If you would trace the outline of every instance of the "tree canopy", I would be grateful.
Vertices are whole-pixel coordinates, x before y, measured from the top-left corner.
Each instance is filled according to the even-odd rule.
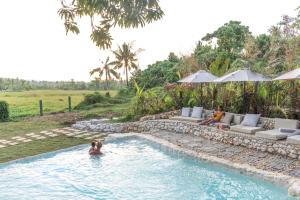
[[[77,23],[77,19],[86,16],[90,18],[90,23],[92,32],[90,36],[92,41],[99,47],[102,49],[110,49],[113,39],[110,33],[111,28],[117,26],[123,28],[133,28],[142,27],[149,23],[156,21],[162,18],[164,14],[159,5],[159,0],[128,0],[124,1],[116,0],[94,0],[90,1],[84,0],[60,0],[62,7],[58,11],[59,16],[63,19],[66,31],[66,33],[71,32],[79,34],[80,30]]]

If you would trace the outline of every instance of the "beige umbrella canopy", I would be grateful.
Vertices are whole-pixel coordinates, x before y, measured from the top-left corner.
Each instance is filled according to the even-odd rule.
[[[204,70],[200,70],[195,73],[188,76],[178,81],[180,83],[200,83],[201,91],[201,105],[202,103],[203,91],[202,84],[204,83],[208,83],[212,82],[216,79],[219,78]]]
[[[178,81],[178,82],[183,83],[205,83],[212,82],[216,79],[219,78],[210,73],[204,70],[199,70],[199,71],[184,78]]]
[[[261,74],[254,72],[253,73],[250,69],[244,68],[242,69],[241,69],[223,76],[213,81],[217,83],[228,82],[255,82],[266,81],[270,81],[271,79]]]
[[[296,68],[298,69],[293,70],[282,75],[272,80],[295,80],[300,79],[300,68]]]

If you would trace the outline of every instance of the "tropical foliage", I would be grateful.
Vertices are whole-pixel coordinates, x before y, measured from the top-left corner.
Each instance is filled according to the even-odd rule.
[[[9,107],[8,103],[4,101],[0,101],[0,122],[7,121],[9,118],[9,110],[8,106]]]
[[[80,0],[61,0],[61,7],[58,11],[59,16],[64,20],[65,30],[66,28],[66,33],[71,32],[78,34],[80,30],[77,23],[78,18],[86,17],[90,17],[91,31],[91,39],[96,45],[102,49],[110,49],[112,42],[112,37],[110,33],[110,29],[117,26],[123,28],[133,28],[142,27],[149,23],[161,19],[164,14],[159,5],[158,0],[151,0],[147,1],[141,0],[129,0],[125,1],[113,0],[96,0],[92,1]]]
[[[106,85],[105,90],[108,90],[109,88],[109,80],[112,80],[114,77],[119,80],[120,76],[117,71],[116,71],[112,68],[111,67],[113,63],[111,62],[109,62],[109,57],[107,57],[106,61],[101,63],[104,66],[97,68],[93,69],[90,73],[91,76],[95,74],[95,73],[99,73],[98,74],[99,79],[101,79],[103,75],[105,78]]]
[[[300,8],[298,8],[299,13],[296,17],[287,16],[283,16],[281,21],[276,25],[272,26],[267,33],[257,35],[253,35],[250,31],[249,27],[238,21],[230,21],[217,29],[211,33],[206,34],[197,44],[194,50],[191,54],[178,57],[172,53],[170,58],[163,61],[158,61],[143,71],[137,71],[132,78],[131,82],[136,81],[140,87],[144,87],[144,93],[151,91],[153,87],[165,86],[165,91],[160,90],[160,97],[169,96],[172,102],[173,107],[179,108],[183,106],[188,106],[201,105],[207,108],[214,108],[215,105],[223,105],[226,111],[242,113],[245,106],[247,112],[260,113],[264,116],[300,118],[300,90],[299,81],[284,81],[280,82],[276,81],[261,83],[247,83],[246,88],[246,102],[242,101],[243,89],[243,85],[231,83],[225,84],[204,84],[202,91],[199,85],[177,84],[172,84],[179,79],[202,69],[209,71],[217,76],[221,76],[225,74],[245,67],[273,78],[280,74],[291,70],[300,66]],[[155,113],[157,108],[150,110],[145,109],[138,111],[143,114]],[[147,95],[143,95],[142,101],[144,102]],[[204,92],[201,99],[201,91]],[[163,99],[161,104],[165,106]],[[161,99],[155,96],[152,98]],[[150,98],[149,94],[146,98]]]
[[[142,50],[143,49],[139,49],[135,51],[133,49],[133,43],[124,43],[120,46],[118,46],[118,49],[112,52],[115,56],[115,61],[111,63],[111,64],[115,66],[115,69],[119,69],[124,68],[125,75],[126,79],[127,87],[129,83],[129,73],[131,73],[133,71],[138,69],[138,65],[137,60],[138,62],[137,56]]]

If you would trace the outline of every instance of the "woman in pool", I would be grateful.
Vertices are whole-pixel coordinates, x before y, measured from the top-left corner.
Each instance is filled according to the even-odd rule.
[[[215,123],[220,122],[221,119],[224,114],[224,112],[222,110],[221,106],[218,106],[212,117],[200,123],[202,125],[207,125]]]
[[[89,154],[92,155],[100,155],[102,154],[101,150],[102,146],[102,143],[99,141],[93,141],[92,140],[91,147],[89,150]]]

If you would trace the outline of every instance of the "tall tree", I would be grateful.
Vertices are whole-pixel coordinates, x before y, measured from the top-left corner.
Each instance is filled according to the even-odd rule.
[[[137,60],[138,62],[137,56],[142,50],[143,49],[139,49],[135,51],[133,49],[133,43],[124,43],[120,46],[118,46],[118,49],[114,51],[112,51],[116,58],[117,59],[113,62],[112,63],[115,67],[115,69],[119,69],[124,68],[127,86],[129,85],[128,79],[130,71],[133,70],[137,70],[138,68]]]
[[[110,33],[111,28],[117,26],[123,28],[133,28],[142,27],[149,23],[161,19],[164,14],[162,10],[159,5],[159,0],[128,0],[124,1],[116,0],[60,0],[62,7],[58,11],[59,16],[64,20],[65,30],[66,28],[66,33],[71,32],[79,34],[80,30],[76,21],[79,18],[86,16],[90,18],[91,28],[92,32],[90,36],[92,41],[99,47],[102,49],[107,49],[111,47],[112,41],[112,37]],[[99,24],[95,24],[96,21]]]
[[[119,79],[120,76],[119,75],[112,67],[111,69],[112,64],[113,63],[109,62],[109,58],[108,56],[105,62],[100,62],[104,65],[101,67],[93,69],[90,73],[91,76],[96,73],[98,73],[100,80],[103,75],[105,76],[105,80],[106,84],[105,90],[108,90],[109,86],[109,85],[108,81],[112,79],[114,76],[117,79]]]
[[[226,23],[222,26],[212,33],[209,33],[204,37],[201,39],[205,41],[211,42],[214,40],[212,39],[217,39],[218,50],[221,51],[225,52],[230,56],[235,56],[235,54],[239,54],[243,48],[246,40],[247,36],[251,34],[249,30],[249,27],[247,26],[242,25],[241,22],[237,21],[229,21],[229,23]]]

